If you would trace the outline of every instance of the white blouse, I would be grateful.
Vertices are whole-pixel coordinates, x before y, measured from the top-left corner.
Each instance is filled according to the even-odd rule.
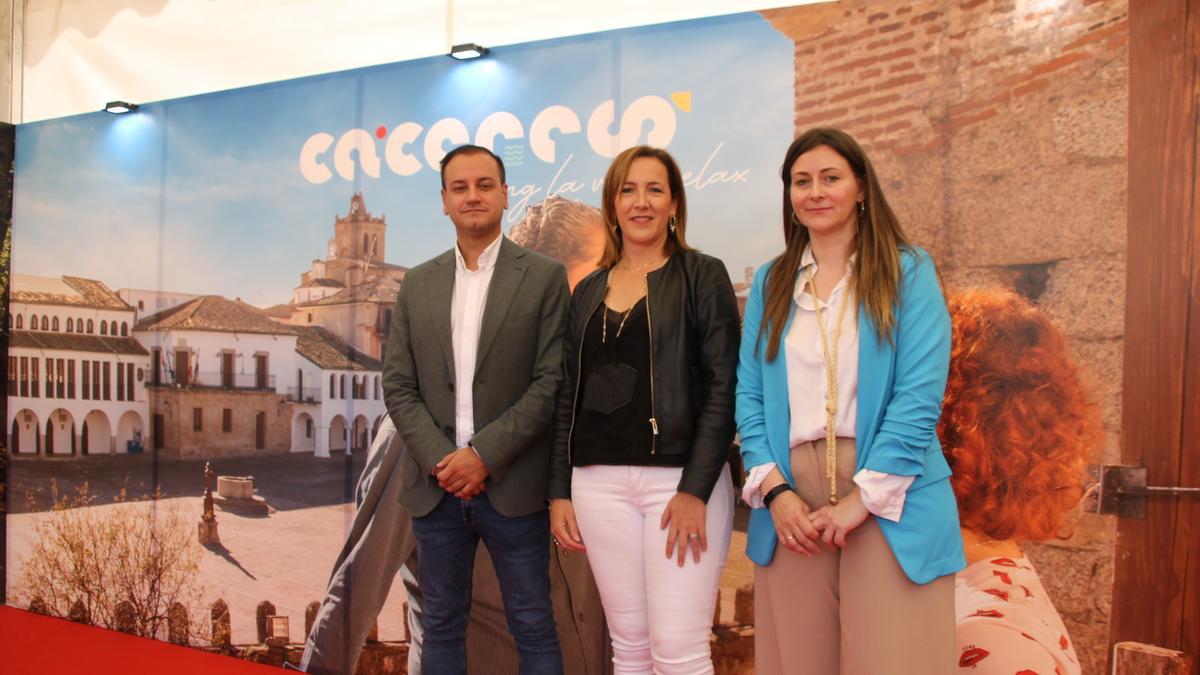
[[[809,247],[803,255],[800,270],[793,294],[794,314],[784,340],[788,385],[791,448],[801,443],[826,439],[826,406],[828,399],[827,372],[819,323],[823,323],[831,347],[838,330],[836,322],[846,303],[837,348],[837,411],[835,428],[837,437],[852,438],[856,437],[859,338],[854,290],[851,285],[854,266],[854,257],[848,262],[846,274],[836,284],[827,301],[822,301],[808,290],[808,270],[815,276],[818,269]]]
[[[791,446],[826,438],[826,404],[828,400],[827,371],[818,321],[824,323],[827,337],[832,341],[838,330],[835,324],[843,304],[856,302],[852,283],[855,255],[848,260],[846,273],[835,286],[826,302],[808,291],[808,270],[815,276],[819,269],[810,246],[803,253],[793,298],[795,312],[783,342],[787,368],[790,420],[789,438]],[[856,438],[859,337],[856,306],[846,307],[837,344],[837,409],[835,430],[837,437]],[[879,517],[895,521],[900,519],[907,490],[915,477],[894,475],[863,469],[855,474],[853,479],[869,512]],[[750,468],[742,498],[753,508],[762,508],[761,483],[776,465],[771,462]]]

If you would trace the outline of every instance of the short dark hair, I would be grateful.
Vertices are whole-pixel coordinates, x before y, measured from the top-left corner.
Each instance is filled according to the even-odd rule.
[[[440,162],[440,173],[442,190],[446,188],[445,177],[445,170],[450,161],[458,155],[485,154],[491,157],[497,164],[499,171],[499,176],[501,184],[506,184],[506,173],[504,165],[500,157],[486,147],[470,144],[464,144],[455,148],[445,155]]]

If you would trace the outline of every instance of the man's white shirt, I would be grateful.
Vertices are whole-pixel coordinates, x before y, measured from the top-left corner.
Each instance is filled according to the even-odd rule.
[[[466,447],[475,433],[473,411],[473,386],[481,324],[488,292],[503,234],[499,234],[479,255],[476,271],[468,269],[459,247],[455,244],[455,275],[451,305],[451,327],[455,377],[456,425],[455,443],[459,448]]]

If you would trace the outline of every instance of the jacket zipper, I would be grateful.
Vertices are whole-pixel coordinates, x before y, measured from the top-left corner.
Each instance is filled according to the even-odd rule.
[[[656,454],[656,444],[659,432],[655,411],[655,392],[654,381],[655,377],[654,360],[654,343],[652,326],[650,282],[649,273],[645,276],[646,290],[646,306],[649,343],[650,380],[651,406],[651,415],[649,420],[652,430],[651,456]]]
[[[587,326],[607,293],[607,278],[606,280],[605,291],[598,302],[592,307],[583,323],[585,330],[581,330],[577,350],[576,383],[574,389],[571,412],[571,422],[569,428],[567,443],[568,453],[568,465],[573,464],[573,437],[580,385],[582,377],[582,349]]]

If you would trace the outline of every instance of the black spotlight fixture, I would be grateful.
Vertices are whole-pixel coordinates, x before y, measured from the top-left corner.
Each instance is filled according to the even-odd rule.
[[[135,111],[140,107],[136,104],[122,101],[112,101],[105,104],[104,111],[115,114],[123,114]]]
[[[473,43],[464,43],[452,47],[449,56],[458,60],[464,61],[479,58],[487,55],[491,51],[487,48]]]

